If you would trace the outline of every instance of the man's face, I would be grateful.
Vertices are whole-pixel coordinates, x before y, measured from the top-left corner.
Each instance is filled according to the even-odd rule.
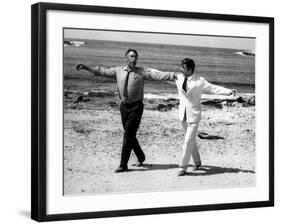
[[[190,77],[193,73],[191,68],[187,68],[186,64],[183,64],[181,70],[184,76],[186,77]]]
[[[129,52],[128,53],[126,57],[128,58],[126,59],[128,67],[133,68],[136,66],[138,57],[135,52],[131,51]]]

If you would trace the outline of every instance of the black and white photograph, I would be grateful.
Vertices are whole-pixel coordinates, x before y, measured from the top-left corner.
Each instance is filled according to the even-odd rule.
[[[140,0],[98,0],[26,1],[14,0],[4,2],[1,13],[1,79],[1,197],[1,223],[31,223],[48,222],[66,224],[150,224],[193,223],[198,224],[279,223],[281,211],[280,183],[281,134],[281,104],[277,102],[281,99],[280,27],[281,15],[278,0],[259,1],[187,0],[162,1]]]
[[[142,9],[44,3],[39,3],[32,6],[32,117],[37,118],[32,121],[32,218],[38,221],[47,221],[172,213],[273,206],[274,202],[273,141],[273,31],[273,18]]]
[[[142,32],[70,28],[64,27],[63,32],[63,156],[64,163],[63,176],[63,191],[65,196],[78,195],[197,190],[252,187],[256,186],[256,156],[255,131],[256,127],[255,92],[256,37],[207,35]]]

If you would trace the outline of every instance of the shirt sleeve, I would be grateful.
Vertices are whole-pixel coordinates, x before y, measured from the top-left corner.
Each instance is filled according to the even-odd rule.
[[[231,94],[231,90],[220,86],[216,85],[210,83],[204,79],[203,80],[203,92],[207,94],[212,94],[225,95],[229,95]]]
[[[149,80],[157,80],[168,81],[172,81],[174,80],[176,76],[175,77],[175,72],[163,72],[155,69],[147,68],[143,68],[143,75],[144,79]]]
[[[94,67],[93,69],[94,73],[96,76],[100,76],[111,77],[111,78],[116,77],[116,70],[113,66],[113,68],[108,68],[108,69],[101,67],[97,66],[99,67]]]

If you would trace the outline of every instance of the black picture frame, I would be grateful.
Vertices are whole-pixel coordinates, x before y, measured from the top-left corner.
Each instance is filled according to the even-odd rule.
[[[78,219],[141,215],[202,211],[263,207],[274,206],[274,18],[266,17],[259,17],[235,15],[214,14],[177,11],[169,11],[145,9],[111,7],[50,3],[39,3],[32,5],[31,18],[32,29],[31,34],[32,39],[31,50],[31,94],[32,98],[31,113],[32,140],[31,171],[31,218],[37,221],[71,220]],[[268,198],[270,200],[238,203],[210,204],[206,205],[148,208],[144,208],[124,210],[90,212],[59,214],[47,214],[46,210],[47,202],[46,198],[47,188],[46,178],[47,174],[46,165],[46,149],[47,139],[46,135],[47,121],[47,103],[46,99],[47,95],[46,80],[46,62],[47,58],[46,54],[47,22],[46,14],[48,10],[90,13],[103,13],[159,17],[176,18],[185,18],[237,22],[249,22],[265,24],[269,25],[269,90],[269,162],[269,169]]]

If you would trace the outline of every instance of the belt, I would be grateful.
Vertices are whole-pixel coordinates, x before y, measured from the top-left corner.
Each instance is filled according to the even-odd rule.
[[[129,106],[133,106],[138,105],[143,103],[142,100],[137,100],[139,101],[131,102],[122,102],[123,105]]]

